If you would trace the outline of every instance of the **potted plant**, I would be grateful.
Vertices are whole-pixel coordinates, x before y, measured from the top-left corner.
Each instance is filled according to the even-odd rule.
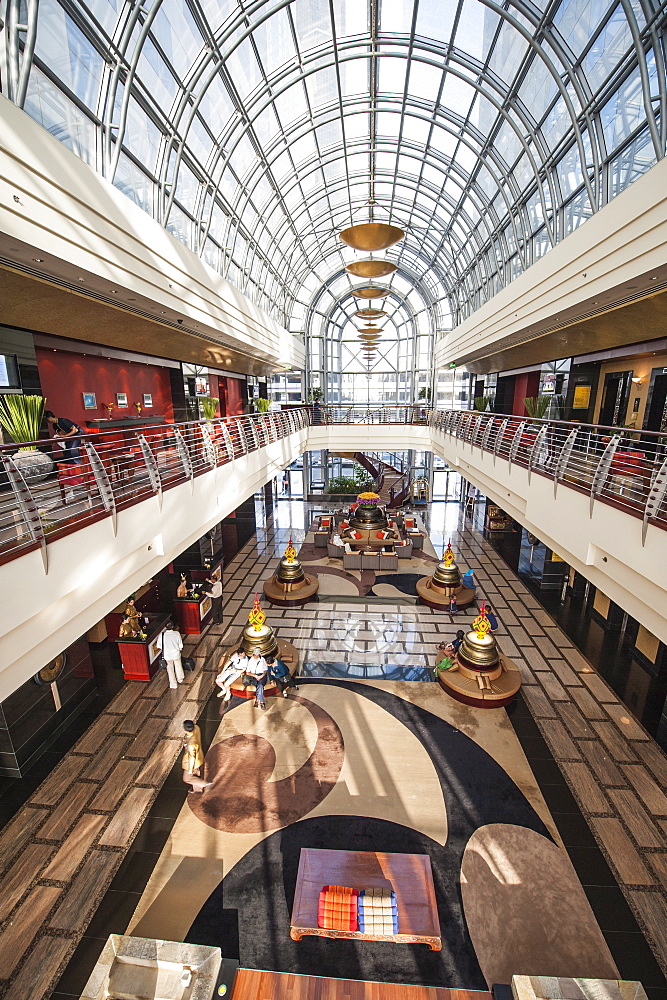
[[[211,420],[215,418],[219,402],[219,398],[215,397],[200,397],[199,401],[201,406],[201,409],[206,420]]]
[[[257,412],[261,413],[265,413],[269,410],[271,405],[271,401],[266,398],[258,397],[255,401]]]
[[[494,396],[478,396],[474,398],[474,406],[476,411],[483,412],[491,408],[493,402]]]
[[[318,387],[314,387],[309,391],[308,396],[308,401],[312,403],[321,402],[324,394],[322,388]]]
[[[0,423],[8,437],[17,444],[35,441],[39,434],[46,400],[41,396],[33,395],[7,394],[0,398]],[[17,451],[12,457],[15,463],[28,484],[43,481],[53,470],[53,461],[50,455],[38,450],[34,444],[28,444]]]

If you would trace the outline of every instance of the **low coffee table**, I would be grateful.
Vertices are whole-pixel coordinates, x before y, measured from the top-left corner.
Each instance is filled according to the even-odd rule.
[[[384,941],[398,943],[425,943],[434,951],[442,950],[442,942],[430,858],[426,855],[325,850],[301,848],[290,928],[290,937],[296,941],[307,935],[331,938]],[[399,934],[375,935],[361,932],[320,928],[317,924],[319,896],[321,889],[328,884],[349,886],[360,890],[370,888],[388,888],[394,890],[397,901]]]

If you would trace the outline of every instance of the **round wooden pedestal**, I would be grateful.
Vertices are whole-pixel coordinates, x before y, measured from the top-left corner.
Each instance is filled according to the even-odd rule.
[[[450,597],[443,592],[430,586],[431,576],[422,578],[417,581],[416,586],[420,602],[434,609],[444,611],[448,611],[450,602]],[[458,608],[464,608],[469,606],[473,601],[475,597],[475,590],[462,586],[453,594],[456,598]]]
[[[292,676],[297,675],[299,664],[299,656],[297,648],[286,640],[278,639],[278,658],[282,659],[288,668]],[[232,695],[240,698],[249,699],[254,699],[256,690],[255,685],[251,685],[244,687],[240,677],[230,688]],[[265,696],[280,696],[280,690],[274,682],[270,682],[264,685]]]
[[[501,654],[502,669],[499,675],[492,680],[479,673],[479,677],[488,681],[488,687],[480,687],[477,673],[466,669],[464,673],[458,670],[441,671],[437,677],[442,688],[457,701],[472,706],[484,708],[493,708],[504,707],[514,698],[521,685],[521,675],[513,661]]]
[[[263,583],[263,591],[268,600],[274,605],[284,607],[298,607],[313,600],[319,588],[319,580],[315,577],[305,575],[303,585],[288,591],[275,575]]]

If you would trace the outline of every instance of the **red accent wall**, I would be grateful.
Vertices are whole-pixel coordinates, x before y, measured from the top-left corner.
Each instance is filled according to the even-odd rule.
[[[234,378],[226,378],[226,416],[238,415],[243,413],[242,381]]]
[[[527,415],[524,402],[525,398],[537,397],[539,393],[540,371],[516,374],[515,379],[512,413],[522,417]]]
[[[214,374],[209,374],[208,378],[209,384],[209,393],[210,397],[219,399],[218,409],[217,407],[216,415],[224,415],[224,402],[223,387],[224,379]]]
[[[83,426],[86,420],[105,418],[109,415],[102,403],[114,403],[113,418],[136,417],[135,401],[143,404],[143,393],[151,394],[153,405],[142,409],[142,415],[163,415],[167,421],[173,421],[173,411],[169,373],[169,369],[154,365],[124,361],[37,347],[36,354],[42,393],[47,398],[46,407],[58,416],[66,417]],[[95,392],[97,409],[86,410],[83,405],[83,392]],[[126,392],[129,406],[120,410],[116,404],[116,392]]]

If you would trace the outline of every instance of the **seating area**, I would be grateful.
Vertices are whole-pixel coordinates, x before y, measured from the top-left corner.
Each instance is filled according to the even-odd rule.
[[[425,533],[420,520],[413,514],[396,514],[390,518],[386,529],[377,531],[350,527],[348,513],[340,511],[319,515],[313,530],[316,548],[326,548],[328,557],[342,559],[344,570],[372,570],[380,573],[398,571],[398,559],[410,559],[414,550],[423,548]]]

